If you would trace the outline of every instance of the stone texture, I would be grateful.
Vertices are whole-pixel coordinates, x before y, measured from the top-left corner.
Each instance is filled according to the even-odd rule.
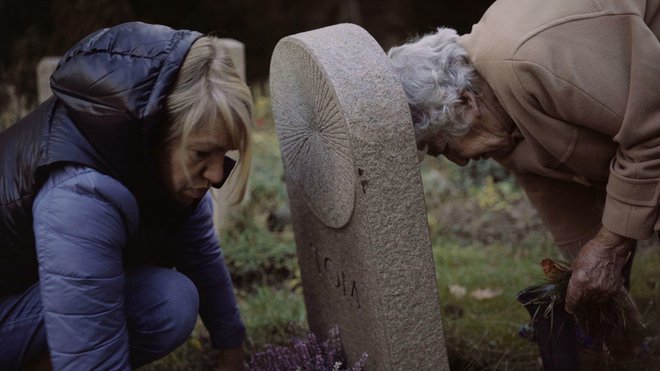
[[[52,94],[50,87],[50,78],[52,74],[55,70],[61,57],[57,56],[48,56],[42,58],[37,65],[36,73],[37,77],[37,84],[38,102],[41,103],[48,99]]]
[[[220,39],[227,51],[231,60],[233,63],[243,81],[247,81],[246,78],[245,47],[244,43],[234,39],[226,38],[220,38]]]
[[[369,353],[368,370],[447,370],[448,366],[422,186],[409,111],[404,94],[381,47],[365,30],[353,24],[342,24],[290,36],[280,40],[272,55],[270,84],[273,108],[282,155],[310,328],[319,335],[325,335],[332,326],[338,325],[349,363],[355,362],[363,352]]]

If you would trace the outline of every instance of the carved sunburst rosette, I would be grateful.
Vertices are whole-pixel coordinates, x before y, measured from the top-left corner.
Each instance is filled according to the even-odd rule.
[[[352,216],[355,199],[355,173],[347,123],[339,102],[331,82],[321,66],[305,45],[292,38],[286,38],[277,45],[272,58],[270,87],[273,108],[286,176],[302,194],[304,201],[317,218],[326,225],[333,228],[340,228],[346,225]]]

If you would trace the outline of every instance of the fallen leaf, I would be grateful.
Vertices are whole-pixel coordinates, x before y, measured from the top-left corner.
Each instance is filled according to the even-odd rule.
[[[568,264],[555,261],[551,259],[543,259],[540,263],[544,272],[545,276],[551,281],[558,281],[567,274],[570,274],[570,268]]]
[[[467,291],[465,287],[457,284],[451,284],[453,285],[449,285],[449,290],[450,294],[459,299],[460,299],[466,295]]]
[[[496,297],[501,295],[504,291],[501,289],[482,288],[484,289],[476,289],[471,292],[470,296],[475,299],[478,300],[483,300],[492,299]]]

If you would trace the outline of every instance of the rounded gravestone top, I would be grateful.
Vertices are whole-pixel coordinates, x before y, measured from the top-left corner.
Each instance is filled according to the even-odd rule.
[[[326,225],[335,228],[343,227],[350,219],[353,211],[355,194],[355,173],[351,151],[347,122],[331,82],[324,70],[307,47],[290,36],[280,42],[274,52],[271,65],[271,92],[273,107],[285,170],[290,180],[297,186],[310,210]]]
[[[296,197],[302,197],[308,208],[327,226],[338,228],[345,226],[353,217],[358,177],[353,155],[364,154],[365,144],[383,142],[386,137],[405,133],[405,123],[411,121],[408,106],[399,82],[384,51],[367,31],[354,24],[340,24],[284,37],[276,46],[271,60],[270,75],[270,86],[273,109],[289,191],[293,182]]]

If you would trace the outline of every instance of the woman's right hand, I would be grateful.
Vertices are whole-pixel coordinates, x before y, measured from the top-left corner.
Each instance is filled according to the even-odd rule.
[[[622,268],[630,256],[634,240],[615,234],[603,227],[595,237],[584,245],[572,264],[572,274],[567,289],[565,301],[566,312],[573,313],[581,301],[587,300],[597,302],[605,301],[624,291],[622,275]]]

